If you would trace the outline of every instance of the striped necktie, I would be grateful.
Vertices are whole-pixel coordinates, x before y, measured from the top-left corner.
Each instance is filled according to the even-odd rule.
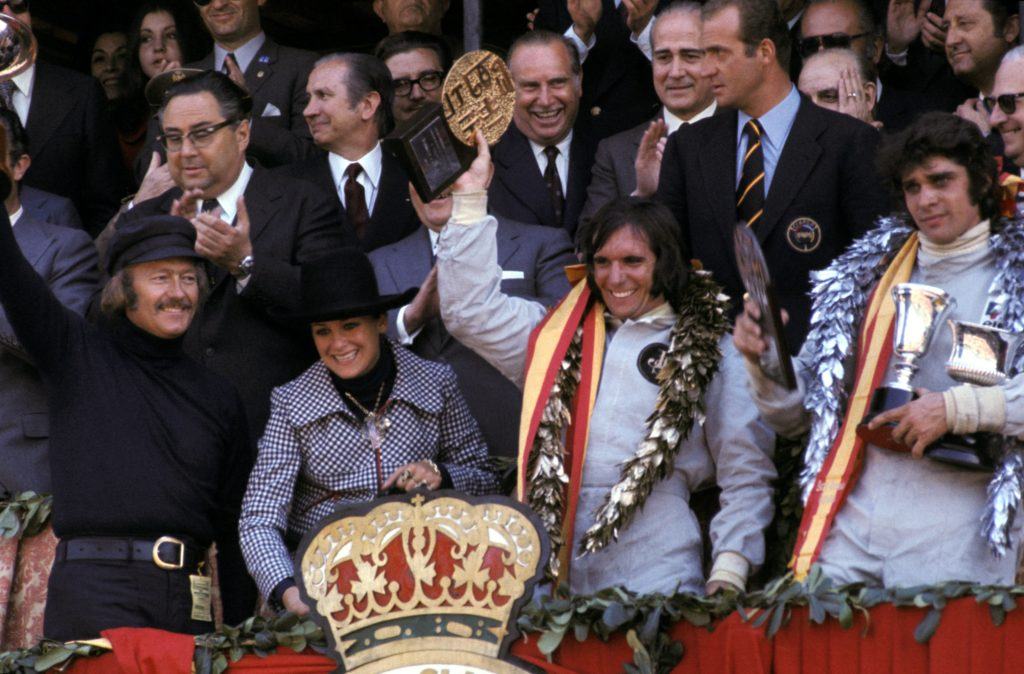
[[[743,131],[747,138],[747,150],[743,158],[741,179],[737,191],[737,218],[745,223],[749,227],[754,227],[763,214],[765,197],[764,180],[764,166],[762,140],[763,130],[758,121],[751,118],[745,125]]]

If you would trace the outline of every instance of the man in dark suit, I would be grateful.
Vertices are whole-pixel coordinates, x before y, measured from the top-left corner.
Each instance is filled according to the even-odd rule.
[[[127,176],[121,158],[114,129],[104,112],[105,98],[99,83],[89,76],[46,63],[38,62],[0,88],[0,103],[14,110],[27,131],[32,164],[25,176],[24,184],[72,199],[90,234],[96,235],[116,212],[127,189]],[[26,2],[22,11],[16,12],[5,2],[1,11],[30,25],[31,18]]]
[[[749,224],[760,240],[782,306],[790,313],[786,330],[791,348],[798,349],[808,328],[808,272],[824,267],[889,207],[886,192],[875,172],[873,159],[880,135],[869,125],[842,114],[822,109],[798,93],[788,76],[789,35],[774,0],[712,0],[703,7],[704,71],[710,79],[719,106],[736,109],[681,129],[667,142],[657,197],[669,206],[679,222],[684,243],[725,288],[737,311],[744,291],[733,252],[733,229],[738,220]]]
[[[27,213],[32,219],[60,226],[76,229],[84,229],[83,223],[72,201],[64,197],[41,190],[21,185],[20,192],[21,203]]]
[[[200,362],[229,379],[239,389],[254,436],[259,438],[268,415],[270,390],[294,378],[317,358],[309,334],[297,333],[272,319],[269,312],[275,307],[288,309],[298,300],[300,264],[344,245],[336,209],[327,196],[305,182],[272,175],[266,169],[249,167],[244,158],[249,139],[249,112],[243,90],[222,74],[210,71],[175,84],[169,90],[159,114],[170,171],[177,186],[156,198],[137,204],[123,217],[130,218],[168,212],[189,217],[197,229],[196,251],[212,264],[210,294],[186,335],[185,349]]]
[[[389,133],[394,125],[392,106],[393,93],[390,72],[379,59],[365,54],[345,53],[326,56],[318,61],[309,77],[308,86],[310,100],[305,110],[306,120],[316,144],[322,151],[300,162],[280,169],[280,174],[306,180],[333,197],[343,216],[344,227],[347,232],[354,232],[360,247],[367,252],[402,239],[420,226],[407,194],[408,176],[397,159],[383,150],[380,139]]]
[[[0,307],[0,494],[7,496],[28,490],[44,493],[52,492],[49,459],[49,409],[46,393],[38,371],[19,343],[4,313]],[[25,209],[15,187],[4,202],[18,244],[28,261],[61,302],[70,310],[83,315],[98,287],[99,273],[96,251],[89,236],[81,230],[41,222]],[[24,147],[24,132],[16,114],[9,110],[0,109],[0,122],[8,136],[8,155],[2,158],[3,169],[18,186],[28,165]]]
[[[381,40],[374,49],[374,55],[386,65],[392,77],[394,90],[393,109],[396,125],[400,126],[414,117],[422,109],[430,104],[441,104],[444,78],[452,64],[451,50],[447,42],[439,36],[415,31],[406,31],[392,34]]]
[[[410,184],[409,195],[423,227],[398,242],[378,249],[369,255],[382,293],[399,293],[418,286],[420,291],[411,303],[389,314],[389,334],[424,358],[447,363],[455,370],[461,390],[482,430],[492,455],[516,457],[521,394],[515,386],[479,356],[456,340],[447,332],[440,318],[436,280],[433,268],[434,250],[441,231],[451,217],[452,197],[440,198],[424,204]],[[497,233],[498,263],[502,268],[502,292],[554,305],[570,289],[563,267],[576,262],[568,235],[563,230],[519,223],[500,218]]]
[[[203,59],[189,66],[206,70],[215,70],[226,73],[238,84],[248,90],[253,99],[253,120],[249,155],[265,167],[272,167],[297,161],[313,152],[314,148],[302,114],[306,101],[306,80],[316,58],[316,53],[279,45],[261,31],[259,10],[267,0],[214,0],[197,8],[204,23],[214,40],[214,50]]]
[[[700,43],[701,27],[700,6],[695,3],[678,3],[660,12],[652,25],[651,36],[653,85],[663,106],[653,121],[648,120],[631,129],[602,140],[598,146],[582,218],[590,218],[603,205],[613,199],[632,195],[651,196],[656,192],[660,165],[657,149],[663,137],[676,131],[681,125],[695,123],[715,113],[717,108],[709,81],[701,72],[702,53]],[[638,154],[642,144],[646,151],[641,159]],[[644,184],[638,187],[638,178]]]
[[[619,0],[585,0],[581,2],[568,2],[564,0],[539,0],[535,28],[562,33],[575,44],[580,52],[584,75],[581,102],[582,107],[580,128],[584,128],[597,140],[619,133],[651,118],[658,106],[657,96],[650,84],[650,64],[643,50],[649,40],[650,21],[654,10],[669,5],[668,0],[643,1],[630,8]]]
[[[877,68],[884,54],[883,40],[870,9],[863,0],[810,0],[801,18],[800,27],[799,51],[804,59],[822,49],[847,47],[869,59]],[[897,131],[909,125],[917,116],[929,110],[943,108],[942,103],[923,93],[911,93],[892,84],[883,84],[876,76],[875,88],[876,92],[875,119],[881,122],[885,131]]]
[[[525,223],[564,228],[573,236],[584,204],[586,188],[590,181],[595,145],[588,135],[573,129],[579,108],[581,89],[581,73],[577,50],[561,36],[547,31],[536,30],[519,37],[510,48],[508,60],[510,72],[516,87],[513,123],[492,152],[496,172],[488,190],[489,209],[495,214]]]

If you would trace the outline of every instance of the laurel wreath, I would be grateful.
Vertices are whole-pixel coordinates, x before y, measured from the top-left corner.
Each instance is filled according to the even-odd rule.
[[[611,488],[595,514],[594,522],[580,542],[581,555],[598,551],[613,541],[643,507],[655,484],[670,475],[681,441],[687,438],[695,423],[703,424],[705,417],[704,392],[717,371],[721,353],[718,342],[729,326],[725,315],[729,301],[707,271],[694,271],[678,310],[678,318],[670,333],[666,362],[658,374],[659,390],[654,410],[645,422],[646,432],[633,457],[623,463],[619,481]],[[580,380],[582,329],[578,329],[573,337],[555,380],[531,450],[527,473],[531,481],[527,501],[540,517],[551,539],[551,557],[548,567],[548,576],[556,579],[559,569],[558,556],[564,542],[561,528],[568,481],[564,461],[564,432],[571,419],[571,404]]]

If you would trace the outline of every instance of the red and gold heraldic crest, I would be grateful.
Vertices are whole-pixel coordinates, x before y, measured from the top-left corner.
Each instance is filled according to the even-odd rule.
[[[538,670],[507,658],[508,645],[516,638],[515,620],[522,605],[529,600],[550,550],[540,522],[527,506],[502,496],[472,497],[443,492],[418,492],[340,508],[305,536],[296,556],[296,578],[302,596],[325,633],[334,657],[350,674],[521,674]]]

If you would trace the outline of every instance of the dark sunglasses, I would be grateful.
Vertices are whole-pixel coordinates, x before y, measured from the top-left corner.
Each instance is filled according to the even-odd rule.
[[[0,0],[0,9],[6,6],[10,7],[11,10],[16,13],[22,13],[28,11],[29,7],[29,0]]]
[[[1024,98],[1024,92],[1020,93],[1008,93],[993,97],[984,97],[984,103],[989,111],[993,110],[996,104],[1005,115],[1015,114],[1018,99]]]
[[[799,40],[797,44],[800,55],[805,58],[821,50],[833,48],[849,48],[854,40],[868,35],[867,31],[858,34],[850,35],[843,33],[835,33],[811,37],[806,37]]]

